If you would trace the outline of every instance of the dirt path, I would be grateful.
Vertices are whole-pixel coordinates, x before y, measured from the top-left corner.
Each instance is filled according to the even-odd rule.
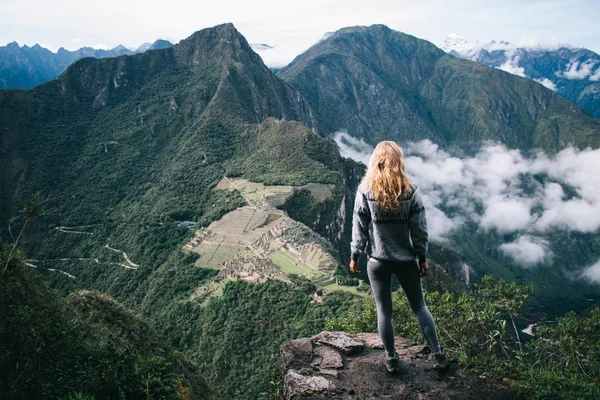
[[[84,234],[87,235],[92,235],[95,233],[80,231],[72,230],[75,228],[82,228],[80,227],[64,227],[60,226],[62,227],[55,227],[55,229],[61,232],[66,233]]]
[[[96,258],[62,258],[58,259],[47,259],[43,260],[35,259],[28,259],[24,261],[41,263],[47,262],[66,261],[78,260],[76,261],[88,261],[92,260],[96,262],[98,264],[100,259]]]
[[[47,268],[39,267],[35,265],[28,262],[24,262],[24,264],[30,267],[38,269],[43,269],[54,272],[58,272],[63,274],[69,278],[72,279],[76,279],[76,277],[64,271],[56,269],[51,268]]]
[[[118,145],[119,144],[118,141],[109,141],[104,143],[104,148],[105,152],[109,152],[108,151],[107,145],[110,144]]]
[[[242,197],[243,197],[250,207],[254,208],[258,208],[256,204],[247,197],[245,195],[243,191],[239,189],[238,185],[233,181],[226,176],[222,177],[227,181],[231,188],[236,189],[238,189],[238,191]]]
[[[128,265],[120,263],[118,265],[122,266],[129,269],[138,269],[139,265],[132,262],[124,251],[113,248],[106,244],[104,247],[112,251],[116,252],[121,253]]]

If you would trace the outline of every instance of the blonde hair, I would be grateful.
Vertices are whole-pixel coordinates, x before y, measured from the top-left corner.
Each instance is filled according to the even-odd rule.
[[[381,141],[376,147],[370,159],[368,168],[362,182],[373,194],[379,206],[390,210],[396,208],[401,204],[402,196],[405,190],[408,190],[412,183],[407,174],[402,149],[394,141]]]

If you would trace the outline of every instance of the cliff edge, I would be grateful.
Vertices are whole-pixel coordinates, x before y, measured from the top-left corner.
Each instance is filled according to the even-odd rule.
[[[284,395],[286,399],[407,399],[424,400],[447,399],[472,399],[501,400],[517,398],[517,391],[497,383],[489,382],[472,372],[462,369],[458,363],[451,364],[447,370],[440,372],[432,369],[432,362],[427,360],[428,346],[418,346],[404,338],[396,337],[396,347],[401,359],[401,373],[396,375],[389,374],[383,364],[384,353],[382,344],[378,334],[366,333],[354,336],[343,332],[322,332],[314,337],[287,341],[281,345],[278,361],[278,371],[284,378]]]

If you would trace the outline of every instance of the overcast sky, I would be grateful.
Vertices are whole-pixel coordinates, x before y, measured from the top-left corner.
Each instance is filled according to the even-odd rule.
[[[179,41],[200,29],[231,21],[250,43],[264,43],[277,47],[276,63],[285,63],[320,39],[324,34],[346,26],[360,25],[385,24],[391,28],[440,44],[449,33],[454,33],[473,41],[505,40],[515,43],[568,43],[577,47],[585,47],[600,53],[600,1],[594,0],[515,0],[501,1],[479,0],[428,1],[410,0],[304,0],[300,1],[256,0],[203,1],[173,0],[160,2],[141,0],[74,1],[70,0],[0,0],[0,46],[16,40],[21,45],[38,43],[54,51],[62,46],[68,49],[75,49],[83,46],[110,47],[122,44],[128,47],[136,47],[144,42],[151,42],[160,37]]]

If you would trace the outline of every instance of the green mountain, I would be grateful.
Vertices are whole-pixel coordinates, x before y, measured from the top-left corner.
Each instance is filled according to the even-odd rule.
[[[108,293],[126,306],[137,310],[172,345],[192,356],[210,387],[217,388],[221,398],[257,398],[268,390],[278,344],[289,337],[315,333],[323,329],[326,317],[353,304],[350,293],[331,294],[322,306],[310,301],[316,286],[306,279],[286,278],[291,283],[275,282],[255,285],[243,282],[224,284],[221,296],[200,304],[192,295],[209,284],[218,272],[207,265],[208,259],[182,248],[195,236],[183,223],[192,220],[202,229],[246,203],[239,190],[220,190],[215,186],[226,177],[297,187],[310,184],[330,188],[322,201],[300,188],[290,198],[307,198],[314,202],[302,221],[329,238],[336,238],[347,219],[337,217],[351,212],[352,204],[339,205],[355,190],[355,182],[346,170],[359,170],[356,163],[340,158],[336,144],[313,133],[315,122],[303,97],[271,72],[230,23],[198,32],[173,47],[136,55],[102,59],[85,58],[71,65],[58,79],[29,90],[0,91],[0,223],[3,241],[12,242],[11,232],[19,231],[25,222],[20,218],[22,202],[38,191],[47,202],[44,214],[28,225],[25,234],[26,263],[39,269],[54,287],[65,293],[83,288]],[[251,315],[257,318],[245,321],[230,319],[217,326],[212,321],[224,317],[222,306],[231,314]],[[233,345],[241,355],[243,346],[249,356],[233,361],[226,350]],[[299,229],[302,241],[321,242],[304,236],[308,227]],[[244,302],[237,302],[237,291],[244,291]],[[294,201],[284,206],[294,215]],[[246,347],[249,341],[257,345],[250,353]],[[265,320],[272,324],[265,330]]]
[[[196,215],[200,215],[207,187],[215,184],[224,172],[222,164],[245,144],[239,134],[268,117],[302,121],[309,126],[313,125],[308,109],[299,94],[274,76],[231,25],[223,25],[210,30],[200,31],[175,47],[132,56],[96,60],[88,58],[75,63],[58,79],[29,91],[8,90],[0,92],[0,136],[6,156],[2,158],[2,223],[17,212],[13,207],[31,191],[40,190],[46,193],[69,192],[76,196],[82,219],[70,221],[84,224],[97,223],[107,218],[122,219],[124,209],[135,205],[136,213],[146,219],[181,210]],[[86,190],[89,185],[96,187],[93,191]]]
[[[343,28],[315,45],[277,73],[281,78],[303,93],[314,112],[319,130],[326,135],[343,130],[372,144],[384,139],[390,139],[402,142],[429,139],[446,148],[456,148],[469,151],[477,150],[484,140],[500,141],[511,148],[525,149],[540,148],[553,153],[569,145],[581,148],[590,145],[595,148],[600,147],[600,123],[572,104],[536,82],[448,55],[429,42],[390,29],[382,25]]]

